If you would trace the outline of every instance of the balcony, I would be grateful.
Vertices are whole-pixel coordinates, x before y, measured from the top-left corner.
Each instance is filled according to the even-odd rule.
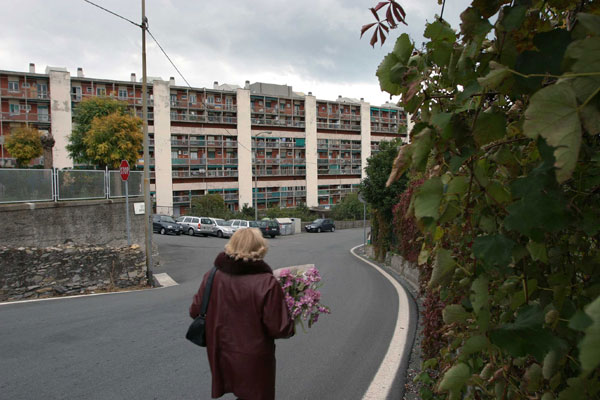
[[[238,177],[238,170],[190,170],[192,171],[184,170],[179,171],[176,170],[172,171],[172,178],[201,178]],[[150,177],[154,178],[154,172],[152,172]]]
[[[147,113],[148,115],[148,120],[153,120],[153,112],[149,112]],[[143,118],[142,115],[142,111],[136,111],[136,116],[140,117],[138,118]]]
[[[18,113],[2,112],[0,115],[0,120],[6,121],[21,122],[41,123],[48,124],[52,121],[49,114],[27,113]]]
[[[21,87],[18,91],[12,91],[6,88],[0,89],[0,97],[5,98],[21,99],[36,100],[48,100],[50,99],[48,91],[38,91],[36,87],[24,88]]]

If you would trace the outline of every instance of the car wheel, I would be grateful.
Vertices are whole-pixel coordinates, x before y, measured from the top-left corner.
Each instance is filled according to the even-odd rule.
[[[217,230],[217,235],[215,235],[219,238],[223,238],[223,232],[219,230],[218,232]]]
[[[320,233],[321,232],[321,228],[319,228],[321,227],[317,228],[317,232]]]
[[[163,235],[167,234],[166,233],[166,232],[165,228],[161,228],[160,230],[160,234]]]
[[[271,238],[275,238],[276,236],[277,235],[272,235],[274,234],[270,235]]]
[[[331,232],[335,232],[335,227],[332,227],[331,230]]]
[[[188,231],[188,235],[193,236],[194,236],[194,229],[192,228],[191,227]]]
[[[181,235],[181,231],[177,231],[176,235],[179,236]]]

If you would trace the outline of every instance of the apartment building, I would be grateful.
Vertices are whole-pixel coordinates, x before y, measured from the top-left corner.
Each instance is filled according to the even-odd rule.
[[[299,204],[328,208],[348,193],[355,191],[364,175],[368,157],[379,148],[379,142],[405,136],[406,117],[402,109],[390,103],[373,106],[361,99],[339,97],[335,100],[319,100],[311,93],[294,92],[291,86],[247,81],[243,87],[215,82],[212,88],[194,88],[176,85],[174,79],[148,78],[151,190],[157,212],[178,215],[188,212],[194,198],[211,193],[219,193],[232,210],[256,204],[259,209],[276,206],[293,207]],[[47,67],[44,73],[36,73],[34,64],[30,64],[28,72],[0,71],[0,167],[11,167],[16,164],[4,148],[4,138],[19,124],[29,123],[43,131],[50,131],[55,139],[53,162],[55,168],[71,168],[75,166],[65,150],[72,127],[73,111],[82,100],[96,96],[109,96],[127,102],[135,114],[142,116],[142,85],[134,73],[125,81],[87,78],[80,67],[74,77],[64,68]]]

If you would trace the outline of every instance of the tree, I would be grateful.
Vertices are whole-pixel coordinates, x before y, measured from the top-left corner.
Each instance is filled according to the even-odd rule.
[[[98,166],[103,167],[117,168],[122,160],[127,160],[131,165],[135,165],[143,145],[143,135],[141,130],[142,122],[140,118],[128,115],[123,115],[118,113],[114,113],[107,116],[99,117],[95,117],[92,121],[90,129],[83,139],[83,143],[86,148],[86,155],[88,159]]]
[[[580,399],[600,396],[600,216],[597,209],[600,202],[600,58],[600,3],[596,1],[523,0],[507,1],[474,1],[461,15],[461,27],[456,31],[440,16],[426,24],[424,35],[428,41],[418,49],[407,34],[400,35],[392,52],[385,57],[376,72],[382,89],[401,98],[400,105],[416,118],[409,145],[402,146],[395,160],[390,182],[408,172],[412,181],[423,180],[396,210],[414,215],[422,245],[417,259],[420,269],[424,319],[423,362],[421,398]],[[377,9],[396,0],[378,3]]]
[[[406,185],[407,179],[403,177],[389,186],[385,186],[392,169],[393,161],[398,152],[398,148],[401,144],[401,139],[396,139],[392,141],[384,141],[380,143],[380,151],[369,158],[366,170],[367,177],[361,182],[360,192],[371,208],[371,236],[372,242],[375,248],[375,255],[377,259],[383,259],[387,251],[389,251],[394,240],[392,225],[393,216],[392,207],[398,200],[399,195],[404,191]]]
[[[74,128],[69,138],[69,142],[67,149],[71,158],[77,163],[83,163],[94,164],[93,160],[90,159],[87,154],[87,147],[84,142],[85,137],[91,128],[92,122],[94,118],[107,116],[114,113],[125,115],[129,114],[127,103],[106,97],[93,97],[84,100],[75,108],[73,120],[74,124]]]
[[[12,131],[10,135],[6,138],[5,146],[7,150],[16,160],[19,167],[27,166],[32,160],[42,155],[43,151],[40,131],[32,127],[26,126],[22,126]]]
[[[228,219],[230,215],[230,211],[228,209],[222,196],[218,194],[208,194],[195,199],[192,202],[192,214],[200,216],[207,216],[217,218]]]
[[[350,193],[341,199],[333,208],[331,214],[331,218],[338,220],[359,220],[363,218],[364,207],[358,198],[358,193]]]
[[[398,152],[398,147],[402,143],[400,139],[396,139],[392,141],[382,141],[380,144],[380,151],[372,155],[367,162],[366,173],[366,177],[361,183],[360,191],[363,197],[373,209],[383,210],[387,213],[397,201],[398,196],[403,192],[406,184],[406,178],[394,182],[391,186],[385,186],[392,169],[392,163]],[[391,210],[388,216],[391,221]]]
[[[44,168],[49,169],[53,169],[53,148],[55,144],[55,141],[52,134],[50,132],[46,132],[41,135],[41,144],[43,149],[44,163]]]

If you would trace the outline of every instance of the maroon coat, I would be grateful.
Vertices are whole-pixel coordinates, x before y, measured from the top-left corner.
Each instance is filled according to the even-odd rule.
[[[247,400],[271,400],[275,398],[275,374],[276,368],[274,339],[291,337],[294,333],[294,322],[290,317],[285,303],[283,290],[274,276],[271,269],[264,261],[252,262],[235,261],[224,253],[220,253],[215,260],[216,269],[206,319],[207,354],[212,374],[212,397],[217,398],[226,393],[234,393],[237,397]],[[209,274],[207,272],[190,308],[190,317],[195,318],[200,314],[202,296]]]

